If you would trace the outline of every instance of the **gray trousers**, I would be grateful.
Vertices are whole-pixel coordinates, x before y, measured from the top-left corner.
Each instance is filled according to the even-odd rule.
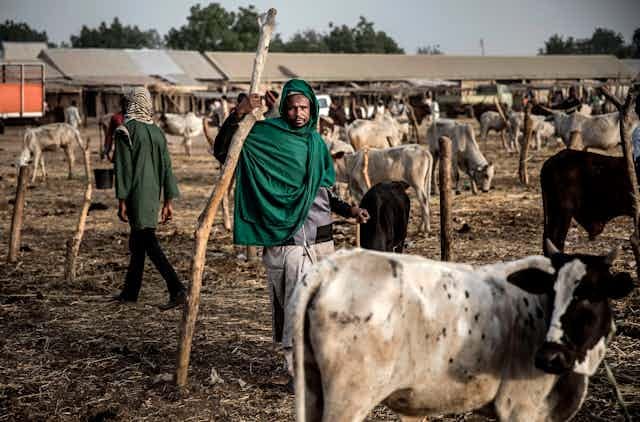
[[[263,262],[266,268],[268,287],[272,308],[272,330],[274,342],[281,342],[283,347],[288,348],[292,347],[292,340],[289,335],[283,336],[285,321],[285,311],[295,287],[312,265],[335,251],[333,241],[329,241],[312,245],[308,248],[298,245],[265,247],[263,253]]]

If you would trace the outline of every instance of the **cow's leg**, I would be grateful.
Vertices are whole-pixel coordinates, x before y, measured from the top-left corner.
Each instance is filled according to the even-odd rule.
[[[33,166],[34,164],[34,169],[31,182],[35,183],[38,171],[38,168],[40,164],[40,160],[42,159],[42,152],[40,148],[36,147],[34,152],[33,153],[34,157],[34,161]]]
[[[507,141],[504,130],[500,131],[500,132],[502,143],[502,145],[505,151],[510,152],[510,148]]]
[[[460,178],[460,174],[458,166],[457,160],[454,153],[454,156],[452,157],[451,166],[451,174],[454,180],[454,189],[456,193],[456,194],[460,194],[461,192],[459,188]]]
[[[536,145],[535,147],[537,151],[540,151],[542,146],[542,142],[541,135],[540,131],[536,131],[535,138]]]
[[[68,179],[72,179],[73,177],[73,166],[75,159],[75,157],[72,145],[69,145],[63,149],[67,158],[68,164]]]
[[[429,195],[427,191],[427,186],[424,186],[422,189],[418,186],[413,186],[416,192],[417,198],[420,204],[422,217],[422,222],[420,226],[420,231],[424,231],[425,235],[428,235],[430,232],[430,226],[429,203]]]
[[[184,145],[186,155],[189,157],[191,156],[191,138],[185,136],[183,139],[183,147]]]
[[[437,178],[437,174],[439,163],[439,153],[437,152],[432,153],[433,159],[433,164],[431,170],[431,190],[434,195],[439,195],[439,188]]]
[[[42,155],[40,158],[40,164],[43,178],[46,182],[47,178],[47,174],[45,164],[44,156]]]
[[[560,251],[564,251],[564,247],[567,234],[570,227],[571,217],[567,210],[563,211],[559,209],[557,210],[550,210],[547,214],[546,210],[544,230],[543,238],[543,250],[547,255],[546,244],[544,240],[548,238]]]
[[[478,191],[477,185],[474,178],[471,176],[469,176],[470,184],[473,196],[474,195],[478,195],[479,192]]]

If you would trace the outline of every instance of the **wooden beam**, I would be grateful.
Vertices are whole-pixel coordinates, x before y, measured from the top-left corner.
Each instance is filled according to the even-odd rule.
[[[198,226],[195,233],[195,241],[188,297],[180,327],[180,335],[176,376],[176,382],[179,387],[184,387],[186,383],[190,353],[200,299],[200,293],[206,255],[206,248],[215,215],[223,197],[227,191],[234,174],[243,144],[255,123],[262,118],[262,110],[258,108],[244,117],[233,137],[224,167],[223,173],[218,185],[210,197],[205,208],[198,219]],[[261,15],[260,36],[252,74],[250,94],[257,93],[275,23],[276,9],[270,9],[267,14]]]
[[[452,202],[451,197],[452,173],[452,167],[451,163],[452,157],[452,142],[450,138],[443,136],[438,139],[440,155],[439,172],[440,198],[440,231],[441,261],[453,261],[452,246],[452,217],[451,210]]]

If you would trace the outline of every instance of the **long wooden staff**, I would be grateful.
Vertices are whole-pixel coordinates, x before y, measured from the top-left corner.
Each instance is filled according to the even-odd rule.
[[[255,123],[262,118],[262,109],[256,109],[244,117],[233,137],[220,181],[211,195],[204,210],[199,217],[198,224],[195,234],[195,242],[187,304],[184,309],[180,330],[177,368],[176,373],[176,384],[182,388],[186,383],[189,360],[192,341],[199,304],[202,279],[205,261],[206,249],[214,218],[223,197],[227,191],[235,171],[238,159],[244,142]],[[257,93],[275,23],[276,9],[271,9],[259,18],[260,26],[260,34],[251,81],[250,94]]]

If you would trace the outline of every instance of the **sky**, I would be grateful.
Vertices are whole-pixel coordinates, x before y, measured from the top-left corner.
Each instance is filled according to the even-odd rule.
[[[553,33],[580,38],[590,37],[596,27],[605,27],[621,33],[629,43],[634,30],[640,26],[640,0],[395,0],[383,2],[368,0],[297,0],[246,1],[226,0],[219,2],[228,10],[236,10],[240,6],[254,5],[262,11],[274,6],[278,11],[276,31],[286,39],[297,31],[308,29],[327,31],[329,22],[354,26],[361,15],[374,22],[376,28],[391,35],[407,53],[415,53],[419,46],[438,45],[446,54],[475,55],[481,54],[480,39],[484,40],[486,55],[533,55]],[[209,2],[193,0],[0,0],[0,20],[10,19],[27,23],[36,29],[46,31],[53,42],[68,41],[71,34],[78,33],[83,24],[95,28],[102,21],[110,22],[116,15],[124,24],[137,25],[143,29],[155,29],[163,36],[170,28],[184,25],[191,6]]]

